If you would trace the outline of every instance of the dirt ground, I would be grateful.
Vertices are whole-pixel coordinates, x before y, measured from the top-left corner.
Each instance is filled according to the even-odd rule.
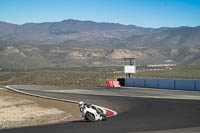
[[[45,124],[61,122],[76,120],[80,120],[81,119],[79,109],[77,105],[75,104],[57,101],[46,99],[34,97],[16,93],[2,88],[0,88],[0,129],[3,128],[10,128],[24,126],[38,125]]]

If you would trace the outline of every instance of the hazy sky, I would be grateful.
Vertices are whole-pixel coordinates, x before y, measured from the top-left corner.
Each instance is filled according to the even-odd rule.
[[[29,22],[40,22],[59,21],[68,19],[89,20],[100,22],[109,22],[127,24],[125,25],[131,24],[139,26],[148,27],[166,27],[189,26],[200,26],[200,0],[0,0],[0,21],[5,21],[18,24],[21,24]]]

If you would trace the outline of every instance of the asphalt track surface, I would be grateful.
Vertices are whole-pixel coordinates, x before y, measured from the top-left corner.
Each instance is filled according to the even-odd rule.
[[[0,130],[0,133],[119,133],[148,132],[156,132],[160,130],[162,131],[177,132],[174,129],[193,128],[200,127],[200,101],[198,100],[171,99],[153,98],[146,98],[145,95],[147,96],[152,95],[152,91],[150,92],[143,90],[142,97],[134,97],[134,92],[130,97],[127,93],[119,96],[115,96],[107,95],[107,96],[95,94],[77,94],[67,93],[63,93],[58,90],[76,90],[76,88],[55,87],[41,86],[38,87],[34,86],[12,86],[18,89],[26,92],[59,98],[72,100],[79,101],[84,101],[106,107],[114,110],[118,112],[117,116],[109,118],[106,122],[93,122],[77,121],[45,125],[7,129]],[[185,96],[190,95],[190,97],[195,96],[200,96],[200,92],[177,91],[179,92],[173,92]],[[102,91],[106,90],[111,92],[115,94],[118,92],[123,92],[125,88],[119,89],[103,88],[102,87]],[[101,88],[78,88],[78,90],[96,90]],[[165,92],[160,93],[156,95],[161,95],[165,93]],[[126,92],[130,94],[131,89]],[[55,90],[53,92],[49,90]],[[56,89],[58,92],[55,92]]]

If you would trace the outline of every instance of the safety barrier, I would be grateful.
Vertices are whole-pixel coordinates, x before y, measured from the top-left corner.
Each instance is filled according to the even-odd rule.
[[[146,87],[146,85],[145,80],[141,78],[142,79],[137,79],[133,80],[136,82],[134,82],[135,84],[133,85],[140,87]]]
[[[110,80],[106,81],[107,86],[110,87],[121,87],[119,83],[119,81],[115,81]]]
[[[200,80],[184,79],[170,79],[154,78],[125,78],[125,86],[130,87],[137,87],[152,88],[169,89],[181,90],[185,90],[200,91]]]
[[[200,91],[200,80],[196,80],[196,90]]]
[[[129,87],[134,86],[134,79],[132,78],[126,78],[125,81],[125,86]]]
[[[194,84],[195,80],[176,80],[175,83],[175,89],[180,90],[195,90],[195,82]]]

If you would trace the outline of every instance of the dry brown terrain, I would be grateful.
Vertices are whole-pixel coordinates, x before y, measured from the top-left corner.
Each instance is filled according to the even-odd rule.
[[[10,128],[24,126],[37,125],[53,123],[62,122],[81,119],[79,110],[77,105],[75,104],[45,99],[28,96],[27,96],[13,92],[0,88],[0,128]]]

